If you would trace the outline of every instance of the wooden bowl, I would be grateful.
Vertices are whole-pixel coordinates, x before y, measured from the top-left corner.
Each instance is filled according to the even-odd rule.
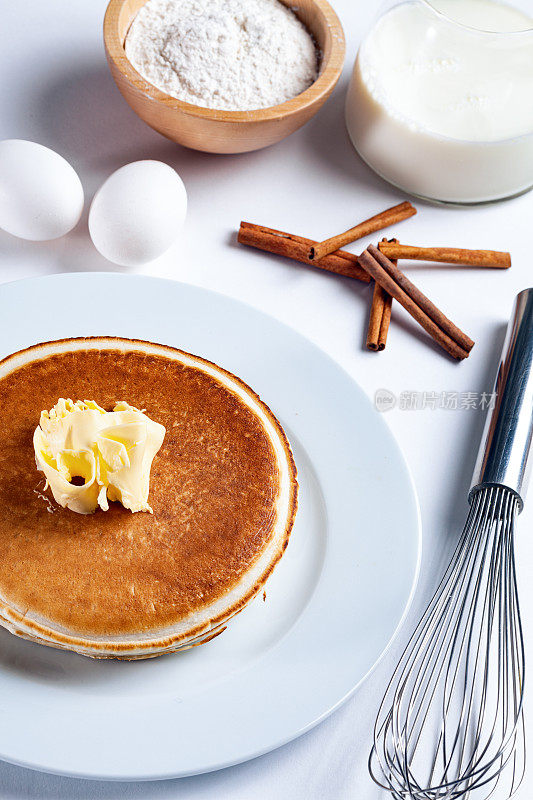
[[[107,58],[114,79],[121,93],[138,116],[154,129],[173,141],[197,150],[218,153],[236,153],[256,150],[278,142],[301,127],[319,110],[331,93],[340,76],[345,56],[345,41],[342,26],[336,14],[326,0],[280,0],[294,11],[314,37],[321,51],[320,75],[313,85],[295,98],[273,107],[249,111],[230,111],[210,109],[181,101],[166,94],[145,80],[130,63],[125,54],[124,41],[134,17],[147,0],[110,0],[104,20],[104,40]]]

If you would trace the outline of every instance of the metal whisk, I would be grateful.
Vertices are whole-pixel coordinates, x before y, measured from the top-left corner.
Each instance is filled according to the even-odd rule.
[[[498,787],[498,798],[511,797],[520,785],[525,770],[525,747],[523,713],[525,655],[517,589],[514,553],[515,519],[522,509],[528,478],[527,464],[533,433],[533,288],[519,293],[509,327],[495,387],[496,402],[488,417],[469,497],[471,507],[462,535],[444,577],[410,640],[393,675],[378,714],[369,766],[374,781],[402,800],[454,800],[468,795],[474,800],[492,796]]]

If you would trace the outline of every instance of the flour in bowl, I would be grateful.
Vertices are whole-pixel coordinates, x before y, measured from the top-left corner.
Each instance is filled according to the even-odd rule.
[[[148,0],[135,17],[126,38],[125,49],[129,61],[146,80],[164,92],[183,101],[209,108],[228,110],[249,110],[269,107],[291,99],[310,87],[318,75],[317,50],[310,34],[292,11],[277,0]]]

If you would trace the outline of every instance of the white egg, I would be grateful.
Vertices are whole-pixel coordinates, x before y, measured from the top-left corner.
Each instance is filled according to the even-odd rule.
[[[131,163],[119,169],[110,176],[99,189],[92,202],[89,215],[89,229],[94,245],[105,258],[121,266],[136,266],[145,264],[163,254],[176,240],[184,224],[187,208],[187,196],[185,187],[177,172],[165,163],[150,160]]]
[[[12,139],[0,141],[0,228],[20,238],[37,241],[55,239],[69,232],[79,221],[84,205],[83,189],[79,178],[72,166],[59,154],[42,145],[28,141]]]

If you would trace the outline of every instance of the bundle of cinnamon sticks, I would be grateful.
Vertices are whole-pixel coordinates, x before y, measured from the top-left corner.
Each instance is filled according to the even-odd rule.
[[[398,267],[397,260],[406,259],[474,267],[506,269],[511,266],[510,253],[487,250],[470,250],[446,247],[420,247],[401,244],[397,239],[383,239],[377,247],[370,245],[359,257],[341,248],[350,243],[403,221],[417,213],[412,203],[404,202],[379,214],[336,236],[321,242],[242,221],[237,239],[240,243],[279,255],[341,275],[368,283],[374,280],[374,286],[366,345],[370,350],[382,351],[386,345],[393,299],[400,303],[437,343],[454,358],[460,360],[467,358],[475,343],[441,312],[404,274]]]

